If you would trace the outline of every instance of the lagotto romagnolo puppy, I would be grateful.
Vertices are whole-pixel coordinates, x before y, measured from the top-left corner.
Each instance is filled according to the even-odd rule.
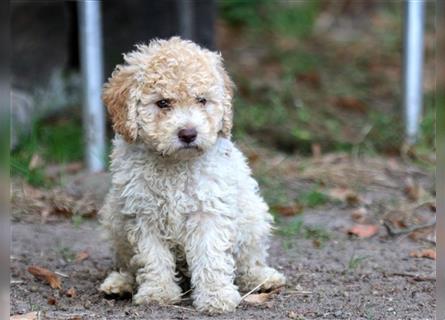
[[[231,141],[233,84],[225,70],[220,55],[200,47],[192,42],[175,37],[168,40],[153,40],[147,45],[138,45],[135,51],[124,55],[125,64],[118,65],[104,86],[103,99],[111,117],[115,134],[111,162],[112,185],[100,214],[101,221],[106,230],[116,254],[117,271],[111,272],[99,288],[107,294],[133,293],[133,301],[137,304],[151,303],[174,304],[181,300],[182,294],[179,282],[186,277],[190,279],[193,303],[198,310],[210,313],[233,311],[240,302],[240,291],[247,291],[262,283],[261,289],[270,289],[284,285],[286,277],[266,264],[267,252],[272,220],[268,207],[260,195],[257,182],[253,179],[245,158]]]

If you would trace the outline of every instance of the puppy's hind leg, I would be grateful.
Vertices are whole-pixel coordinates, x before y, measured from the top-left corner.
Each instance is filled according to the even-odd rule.
[[[264,213],[248,216],[241,227],[242,232],[240,236],[237,258],[237,274],[236,283],[240,288],[240,290],[246,292],[251,290],[261,284],[259,289],[268,290],[280,287],[286,283],[284,275],[275,269],[268,266],[266,261],[267,257],[268,241],[270,234],[272,218],[270,214],[266,211],[268,207],[262,206],[253,209],[260,209]],[[255,203],[253,200],[251,203]]]
[[[135,282],[133,274],[129,271],[129,263],[133,253],[132,247],[126,238],[126,234],[123,228],[124,224],[120,215],[115,214],[118,210],[113,200],[115,199],[111,194],[106,197],[105,203],[99,214],[100,220],[103,227],[105,235],[111,242],[115,257],[114,258],[115,268],[120,271],[114,271],[109,274],[98,289],[107,295],[117,294],[122,296],[128,293],[132,294]]]

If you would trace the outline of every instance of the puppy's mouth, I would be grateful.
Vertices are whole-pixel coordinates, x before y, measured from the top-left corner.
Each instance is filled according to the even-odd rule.
[[[200,153],[203,151],[202,148],[195,144],[183,144],[176,150],[179,152],[185,152]]]
[[[199,146],[195,145],[181,145],[183,146],[179,147],[179,150],[185,149],[200,150],[201,148]]]
[[[199,145],[195,143],[191,143],[187,144],[188,143],[183,143],[177,148],[175,153],[176,153],[181,157],[186,157],[186,158],[190,157],[195,158],[193,157],[199,156],[204,153],[204,149]]]

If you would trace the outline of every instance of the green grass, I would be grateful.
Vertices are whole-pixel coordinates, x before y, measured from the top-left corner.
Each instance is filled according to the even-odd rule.
[[[303,220],[300,218],[295,218],[290,221],[280,226],[277,232],[281,236],[289,238],[290,237],[294,237],[300,234],[303,227]]]
[[[291,199],[289,197],[286,189],[282,187],[282,180],[278,179],[269,173],[268,172],[264,173],[258,173],[257,171],[255,177],[259,184],[262,196],[265,198],[266,203],[273,207],[273,206],[282,204],[289,203]]]
[[[21,161],[13,156],[10,158],[11,174],[14,175],[18,175],[24,177],[26,181],[30,184],[34,186],[43,186],[47,184],[47,182],[44,175],[43,170],[39,169],[29,169],[27,164],[30,161]]]
[[[357,269],[366,259],[368,257],[364,256],[356,256],[353,254],[348,262],[348,269],[353,271]]]
[[[400,87],[401,77],[394,76],[400,68],[401,35],[397,32],[387,33],[389,27],[400,28],[401,7],[390,3],[386,4],[375,13],[385,22],[362,32],[367,35],[363,39],[355,38],[350,43],[324,38],[322,34],[312,33],[314,23],[320,12],[320,1],[287,1],[279,2],[271,0],[248,1],[244,0],[228,0],[219,2],[221,17],[241,35],[239,41],[245,43],[246,50],[251,50],[252,57],[257,60],[257,68],[246,73],[243,66],[235,61],[228,61],[232,76],[239,89],[234,102],[235,115],[234,135],[237,140],[247,136],[265,145],[290,153],[310,154],[313,143],[320,144],[323,152],[338,151],[357,151],[368,154],[384,153],[393,155],[399,153],[404,141],[404,126]],[[436,118],[432,101],[434,93],[430,92],[425,95],[425,109],[417,150],[429,152],[434,149],[434,126]],[[350,97],[364,105],[366,111],[358,112],[351,111],[335,104],[337,97]],[[299,79],[309,75],[316,76],[315,85]],[[264,72],[268,66],[273,66],[275,77],[270,77]],[[256,43],[259,37],[268,43],[266,48]],[[371,131],[364,135],[363,129],[372,125]],[[385,70],[392,71],[392,76],[386,77]],[[376,50],[369,50],[370,44],[369,39]],[[261,52],[256,58],[255,51]]]
[[[293,247],[296,239],[301,238],[309,240],[313,240],[315,247],[322,247],[326,242],[330,240],[330,235],[328,231],[320,226],[312,226],[304,225],[303,219],[299,216],[288,221],[282,221],[278,223],[279,227],[276,233],[283,238],[283,245],[285,249],[289,249]]]
[[[298,202],[306,207],[313,208],[324,204],[328,202],[329,198],[327,195],[322,192],[318,190],[319,189],[315,187],[309,191],[301,193],[298,198]]]
[[[423,113],[423,117],[420,126],[420,131],[418,144],[418,148],[435,149],[436,143],[436,110],[441,109],[445,106],[445,96],[429,94],[425,96],[425,109]]]
[[[81,224],[85,222],[85,220],[81,215],[77,214],[76,214],[74,215],[73,215],[71,219],[72,219],[72,222],[75,228],[79,228],[81,225]]]
[[[40,156],[45,164],[53,163],[60,164],[81,160],[83,156],[83,140],[81,123],[79,119],[74,118],[72,119],[63,119],[53,122],[38,121],[32,127],[31,131],[28,135],[21,138],[21,143],[11,154],[10,162],[11,164],[11,174],[24,177],[27,182],[35,186],[40,186],[50,184],[45,178],[41,167],[30,168],[30,164],[32,157],[36,155]]]
[[[67,247],[62,247],[58,248],[58,250],[59,253],[63,258],[66,262],[70,262],[74,261],[75,257],[75,253],[71,248]]]
[[[218,2],[220,15],[228,23],[235,26],[245,26],[258,33],[271,32],[276,32],[291,37],[306,37],[310,35],[315,19],[319,11],[319,7],[320,1],[316,0],[306,1],[284,1],[280,2],[273,0],[223,0]]]
[[[328,231],[319,226],[305,226],[304,229],[304,238],[316,241],[318,247],[319,246],[323,246],[326,241],[330,240],[330,235]]]

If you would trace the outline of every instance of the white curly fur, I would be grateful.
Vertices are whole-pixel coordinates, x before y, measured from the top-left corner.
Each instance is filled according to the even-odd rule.
[[[264,282],[261,288],[268,289],[281,286],[285,283],[284,275],[266,265],[267,251],[272,219],[267,206],[259,194],[258,184],[252,177],[245,158],[230,140],[232,84],[223,67],[221,57],[190,42],[175,38],[153,41],[147,46],[142,46],[125,57],[127,64],[118,66],[104,88],[104,100],[110,112],[116,133],[111,158],[112,185],[100,214],[102,223],[106,229],[115,249],[117,267],[121,272],[112,272],[105,280],[100,289],[106,293],[121,293],[136,290],[132,300],[137,304],[155,302],[165,304],[178,303],[181,298],[181,289],[178,283],[182,276],[190,277],[194,305],[200,312],[219,313],[234,310],[241,300],[238,290],[247,291]],[[198,136],[192,144],[186,145],[178,139],[178,131],[184,128],[195,128]],[[161,99],[168,99],[172,105],[162,110],[155,103]],[[198,102],[197,97],[204,97],[208,102],[204,105]]]

